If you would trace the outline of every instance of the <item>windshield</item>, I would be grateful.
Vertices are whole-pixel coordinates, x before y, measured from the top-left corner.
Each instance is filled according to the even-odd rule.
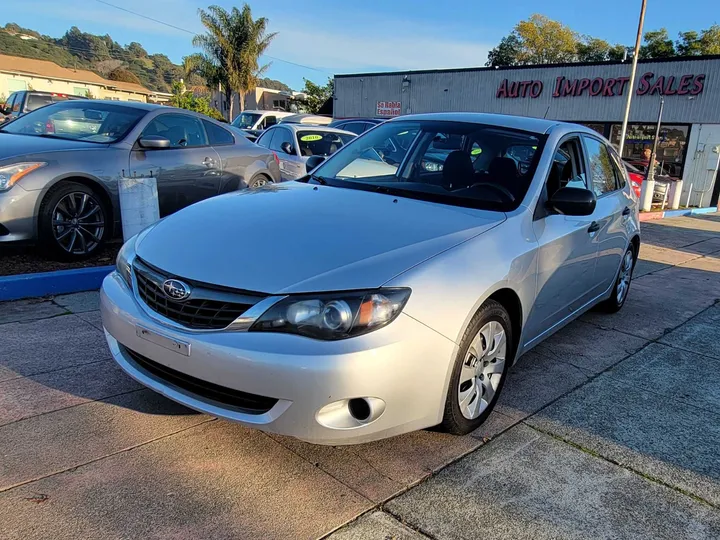
[[[298,131],[297,136],[301,156],[311,156],[315,155],[324,156],[328,156],[334,153],[345,144],[355,138],[355,135],[315,130],[313,131]]]
[[[242,113],[232,121],[232,125],[239,128],[244,129],[248,129],[252,128],[262,115],[257,113]]]
[[[120,140],[129,132],[146,113],[144,110],[105,103],[101,101],[79,100],[52,104],[33,111],[3,126],[0,131],[10,133],[34,136],[40,136],[107,144]]]
[[[461,206],[508,211],[518,207],[527,192],[541,154],[545,139],[544,135],[490,125],[449,121],[408,121],[386,122],[353,141],[314,171],[314,176],[320,177],[330,185],[381,192]]]

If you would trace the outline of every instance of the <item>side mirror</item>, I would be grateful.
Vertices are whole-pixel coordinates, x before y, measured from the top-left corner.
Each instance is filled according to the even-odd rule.
[[[7,115],[9,115],[11,112],[11,108],[6,105],[8,104],[2,104],[4,105],[0,106],[0,114]]]
[[[306,172],[310,173],[310,172],[316,168],[325,161],[326,158],[324,156],[314,155],[308,158],[306,162]]]
[[[593,191],[581,188],[566,187],[558,190],[554,193],[546,205],[554,211],[560,214],[574,216],[586,216],[592,214],[595,208],[597,200]]]
[[[164,137],[156,135],[148,135],[143,137],[139,140],[139,144],[142,148],[149,149],[163,149],[171,147],[171,141]]]
[[[295,154],[294,150],[292,146],[289,142],[282,142],[281,147],[282,151],[286,153],[286,154],[293,155]]]

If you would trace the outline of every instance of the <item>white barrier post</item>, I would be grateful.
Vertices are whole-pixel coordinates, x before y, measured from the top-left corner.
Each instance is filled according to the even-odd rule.
[[[156,177],[126,177],[123,170],[119,183],[119,198],[122,222],[123,238],[125,242],[146,227],[159,220],[159,206]]]

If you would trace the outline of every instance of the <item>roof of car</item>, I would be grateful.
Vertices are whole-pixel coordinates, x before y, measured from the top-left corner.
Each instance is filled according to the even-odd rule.
[[[261,114],[273,114],[277,116],[289,116],[295,114],[290,112],[271,110],[243,110],[240,114],[244,113]]]
[[[554,126],[565,123],[559,121],[510,115],[482,113],[458,112],[450,113],[433,113],[406,115],[393,118],[391,121],[416,120],[447,121],[466,122],[482,124],[487,124],[514,129],[517,129],[539,133],[545,133]]]
[[[324,125],[302,124],[287,123],[278,124],[276,125],[291,129],[295,132],[300,131],[314,131],[335,133],[346,134],[355,136],[358,135],[352,132],[331,127]]]

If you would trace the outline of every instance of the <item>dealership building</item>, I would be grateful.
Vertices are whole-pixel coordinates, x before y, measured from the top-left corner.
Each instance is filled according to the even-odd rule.
[[[618,147],[620,141],[621,125],[629,86],[630,62],[601,62],[498,68],[471,68],[340,75],[335,75],[335,99],[332,112],[336,118],[365,117],[389,117],[413,113],[463,111],[497,113],[536,117],[581,123],[601,133]],[[653,144],[661,97],[665,102],[657,153],[657,158],[666,173],[680,180],[672,191],[675,195],[668,205],[713,206],[717,204],[720,183],[717,179],[720,156],[720,56],[704,56],[639,62],[623,157],[640,161],[644,150]]]

